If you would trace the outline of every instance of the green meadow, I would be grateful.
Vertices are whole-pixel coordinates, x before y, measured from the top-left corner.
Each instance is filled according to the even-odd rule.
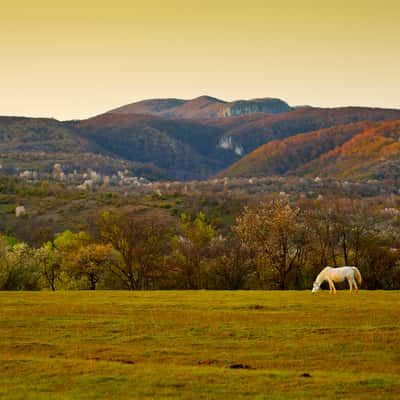
[[[313,399],[317,398],[340,399],[400,399],[400,292],[361,291],[356,295],[344,290],[330,296],[325,290],[313,296],[310,292],[281,291],[181,291],[147,292],[102,291],[86,292],[0,292],[0,399],[157,399],[168,398],[197,399]]]

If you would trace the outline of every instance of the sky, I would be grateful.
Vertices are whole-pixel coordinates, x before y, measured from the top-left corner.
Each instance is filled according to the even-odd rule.
[[[400,108],[400,2],[389,0],[317,0],[245,0],[148,0],[144,1],[64,0],[2,0],[0,17],[0,115],[17,115],[51,117],[64,120],[86,118],[125,104],[145,99],[170,97],[190,99],[204,94],[228,100],[268,97],[282,98],[292,105],[311,105],[327,107],[353,105]]]

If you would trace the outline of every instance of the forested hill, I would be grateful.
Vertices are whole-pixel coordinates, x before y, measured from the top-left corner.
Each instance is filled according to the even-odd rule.
[[[51,170],[54,163],[61,163],[69,171],[91,169],[108,173],[115,173],[119,170],[129,170],[133,175],[156,179],[187,180],[211,178],[217,174],[231,176],[254,176],[290,174],[319,175],[322,167],[326,169],[328,175],[346,176],[345,168],[352,170],[352,159],[358,172],[354,176],[387,176],[396,166],[398,156],[396,146],[379,153],[379,157],[363,159],[363,165],[347,147],[335,156],[326,157],[325,153],[336,149],[370,128],[379,127],[374,122],[400,120],[400,110],[380,109],[357,107],[332,108],[292,107],[282,100],[270,98],[229,102],[206,96],[191,100],[167,99],[148,100],[124,106],[101,115],[86,120],[61,122],[53,119],[6,117],[0,117],[0,164],[4,171],[39,170]],[[384,130],[397,125],[393,123],[388,125],[382,124],[378,136],[388,138]],[[366,145],[365,140],[373,140],[369,135],[363,142],[363,152],[373,148],[377,144]],[[347,166],[340,169],[332,166],[333,160]],[[373,166],[368,167],[369,160],[373,161]],[[322,161],[316,161],[320,156]]]

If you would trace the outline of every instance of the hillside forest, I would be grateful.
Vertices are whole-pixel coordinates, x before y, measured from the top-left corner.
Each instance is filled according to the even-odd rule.
[[[325,266],[356,265],[363,275],[363,289],[400,289],[400,199],[396,196],[379,195],[367,197],[321,194],[315,197],[279,192],[247,195],[241,192],[200,192],[188,194],[182,191],[136,196],[124,193],[100,192],[82,193],[62,185],[48,184],[28,184],[22,180],[3,177],[0,182],[1,231],[0,242],[0,290],[15,290],[125,289],[130,290],[185,289],[310,289],[317,273]],[[14,205],[24,200],[28,211],[16,217],[14,213]]]

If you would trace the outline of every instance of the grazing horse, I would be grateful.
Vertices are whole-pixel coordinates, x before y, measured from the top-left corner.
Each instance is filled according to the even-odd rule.
[[[353,286],[357,292],[358,290],[358,285],[361,285],[362,279],[360,272],[357,267],[351,266],[347,266],[335,268],[327,266],[319,273],[314,282],[313,285],[312,293],[316,293],[320,289],[320,285],[325,281],[328,281],[330,289],[330,293],[336,293],[336,289],[333,282],[343,282],[346,278],[349,284],[349,289],[351,293]]]

